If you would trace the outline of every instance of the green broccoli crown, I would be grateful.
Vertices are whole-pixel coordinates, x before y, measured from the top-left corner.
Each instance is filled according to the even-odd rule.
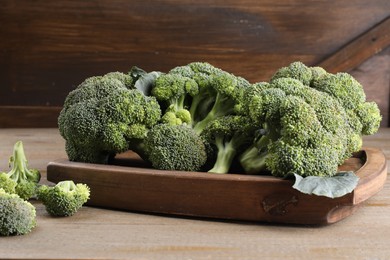
[[[361,131],[363,135],[371,135],[377,132],[380,126],[380,125],[382,118],[378,105],[374,102],[364,102],[357,107],[355,111],[362,124],[362,131]]]
[[[14,144],[13,154],[10,158],[9,162],[11,166],[11,170],[7,174],[8,177],[18,184],[15,186],[15,192],[22,198],[26,200],[32,198],[35,194],[36,187],[38,182],[40,181],[41,175],[39,171],[35,169],[29,169],[27,159],[24,150],[23,144],[20,140]]]
[[[321,78],[322,76],[327,74],[326,70],[321,67],[317,66],[313,67],[310,67],[312,74],[311,83],[310,81],[310,86],[313,86],[314,82],[315,82]]]
[[[380,114],[380,110],[374,102],[366,102],[366,98],[364,90],[361,84],[348,73],[338,73],[336,74],[326,73],[314,80],[311,86],[320,91],[327,93],[339,102],[344,107],[346,114],[346,119],[350,127],[348,132],[349,142],[349,150],[353,152],[360,149],[362,141],[360,140],[358,136],[369,135],[376,133],[380,125],[382,118]]]
[[[23,235],[31,232],[36,225],[36,211],[34,206],[29,202],[24,200],[15,194],[10,194],[6,192],[0,188],[0,236]]]
[[[143,93],[135,89],[128,89],[125,84],[118,80],[118,74],[108,74],[102,77],[94,77],[86,80],[75,90],[70,93],[66,99],[64,107],[60,114],[58,121],[60,133],[66,141],[66,149],[69,159],[73,161],[79,161],[95,163],[107,163],[109,157],[126,150],[131,146],[132,139],[139,139],[145,137],[149,128],[150,128],[160,120],[161,112],[160,106],[154,97],[145,96]]]
[[[348,148],[348,131],[350,131],[345,110],[336,99],[326,93],[310,88],[297,79],[289,78],[278,78],[265,88],[253,95],[250,102],[250,117],[261,125],[262,136],[256,139],[254,144],[240,156],[240,162],[246,172],[253,173],[266,169],[270,170],[272,174],[277,175],[294,173],[305,175],[322,175],[333,176],[337,170],[337,166],[350,156],[351,152]],[[332,150],[327,167],[316,168],[301,160],[309,160],[309,154],[302,155],[302,151],[310,151],[311,157],[322,153],[327,149]],[[294,155],[287,157],[286,151],[291,152],[295,149]],[[277,163],[286,167],[276,167]],[[313,162],[319,158],[312,158]],[[290,162],[295,159],[295,163]]]
[[[203,166],[207,158],[204,142],[191,128],[181,125],[160,124],[155,126],[148,132],[148,136],[144,141],[144,147],[147,158],[152,164],[154,168],[165,170],[197,171]]]
[[[4,172],[0,172],[0,189],[2,189],[6,192],[12,194],[16,193],[15,192],[15,188],[17,184],[13,179],[9,178],[9,176]]]
[[[365,102],[366,97],[362,85],[355,79],[349,74],[344,72],[342,73],[333,74],[329,73],[323,75],[313,82],[312,87],[320,91],[325,92],[337,99],[344,108],[352,110],[360,104]]]
[[[337,166],[338,156],[337,152],[326,145],[314,148],[303,147],[289,144],[280,139],[280,140],[271,143],[268,148],[269,151],[265,160],[268,168],[274,176],[280,177],[284,177],[295,174],[303,176],[333,176],[337,171]]]
[[[312,79],[312,70],[304,64],[301,62],[297,61],[290,64],[289,66],[280,68],[272,77],[270,81],[272,83],[275,79],[282,78],[291,78],[296,79],[300,81],[305,85],[310,85],[310,83]]]
[[[165,118],[163,115],[163,122],[166,123],[178,124],[181,123],[191,124],[192,120],[190,113],[187,109],[188,107],[188,100],[199,93],[199,88],[195,80],[191,78],[186,77],[179,74],[171,73],[173,74],[168,73],[160,76],[157,79],[151,93],[160,101],[165,102],[165,107],[167,107],[164,114],[169,113]],[[174,120],[172,117],[173,114],[179,120]]]
[[[76,184],[72,181],[62,181],[58,183],[53,187],[41,186],[38,190],[38,199],[42,201],[48,213],[53,216],[63,217],[67,216],[71,216],[75,214],[88,200],[90,196],[90,191],[89,187],[85,184]]]

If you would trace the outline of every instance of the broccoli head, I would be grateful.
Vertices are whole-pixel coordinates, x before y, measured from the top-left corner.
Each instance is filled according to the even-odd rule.
[[[173,124],[185,124],[194,129],[197,134],[201,133],[208,123],[216,118],[237,113],[240,108],[240,103],[243,93],[243,88],[251,86],[249,82],[243,78],[234,75],[217,68],[206,62],[194,62],[184,66],[180,66],[173,69],[166,74],[159,77],[156,81],[151,93],[162,103],[162,107],[168,105],[162,118],[162,123]]]
[[[250,118],[259,124],[259,134],[252,145],[240,155],[240,162],[246,173],[258,173],[267,170],[276,176],[286,176],[294,173],[306,176],[310,175],[321,176],[331,176],[336,173],[338,164],[343,162],[346,158],[347,153],[345,132],[348,126],[345,119],[344,109],[329,95],[306,86],[297,79],[289,78],[277,78],[271,84],[254,94],[250,102]],[[316,161],[323,160],[316,155],[324,154],[329,149],[327,157],[322,158],[330,158],[320,166]]]
[[[15,188],[17,184],[13,179],[9,178],[9,176],[4,172],[0,172],[0,188],[1,188],[6,192],[12,194],[16,193],[15,192]]]
[[[63,217],[67,216],[71,216],[75,214],[88,200],[90,195],[90,191],[89,187],[85,184],[80,183],[76,184],[72,181],[62,181],[51,187],[43,185],[38,190],[38,199],[42,201],[48,213],[53,216]]]
[[[21,198],[16,194],[10,194],[6,192],[0,188],[0,236],[23,235],[31,232],[36,225],[36,211],[34,206],[30,202],[26,201]]]
[[[291,78],[296,79],[300,81],[305,85],[309,86],[312,79],[312,69],[308,67],[304,64],[301,62],[297,61],[290,64],[288,65],[290,66],[280,68],[272,77],[270,81],[272,83],[275,79],[282,78]]]
[[[203,166],[207,158],[205,146],[202,139],[190,128],[182,125],[159,124],[153,127],[148,133],[147,138],[145,138],[143,145],[145,154],[148,161],[150,161],[154,168],[165,170],[197,171]]]
[[[160,76],[156,79],[154,88],[152,90],[151,94],[156,97],[159,101],[163,102],[166,107],[167,107],[165,113],[169,113],[169,116],[162,117],[163,123],[174,124],[192,124],[192,119],[190,113],[187,109],[186,105],[186,101],[190,98],[198,94],[199,89],[197,83],[191,78],[186,77],[179,74],[170,73],[172,74],[165,74]],[[170,118],[174,115],[176,119]]]
[[[137,145],[138,140],[145,138],[148,130],[150,128],[160,120],[161,114],[160,106],[154,97],[146,96],[140,91],[136,89],[129,89],[126,84],[126,80],[119,80],[121,77],[131,82],[130,76],[110,73],[104,76],[88,78],[66,97],[64,106],[58,119],[59,131],[66,141],[66,151],[70,160],[94,163],[107,163],[110,157],[116,154],[127,150]]]

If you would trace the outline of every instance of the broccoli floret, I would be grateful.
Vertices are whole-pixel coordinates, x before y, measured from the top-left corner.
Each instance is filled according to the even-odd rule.
[[[275,80],[279,78],[291,78],[296,79],[300,81],[305,85],[309,86],[312,79],[312,69],[308,67],[304,64],[301,62],[297,61],[290,64],[289,66],[280,68],[272,77],[270,81],[271,83]]]
[[[19,141],[15,143],[13,150],[13,155],[10,157],[9,162],[11,166],[11,170],[6,174],[10,179],[17,183],[15,189],[15,193],[19,195],[23,199],[27,200],[31,198],[35,195],[38,182],[40,181],[41,176],[40,172],[36,169],[30,169],[28,166],[28,161],[25,154],[22,141]]]
[[[145,96],[141,91],[134,89],[128,89],[124,81],[117,80],[122,77],[130,82],[130,76],[120,75],[117,73],[96,77],[88,78],[66,97],[64,106],[58,119],[59,131],[66,141],[66,151],[71,161],[79,161],[93,163],[108,163],[109,159],[119,153],[137,146],[139,140],[145,138],[148,130],[152,127],[160,120],[161,114],[161,110],[157,100],[153,97]]]
[[[349,152],[351,153],[360,149],[362,143],[361,136],[373,134],[378,130],[382,118],[378,106],[373,102],[366,102],[366,98],[364,90],[361,84],[349,74],[344,72],[335,74],[327,73],[322,75],[312,82],[311,87],[323,92],[327,93],[339,102],[345,109],[347,116],[347,120],[350,127],[349,132],[347,133],[349,145]]]
[[[382,116],[380,115],[380,111],[377,104],[374,102],[364,102],[357,107],[355,111],[359,119],[362,124],[362,134],[365,135],[371,135],[377,132],[380,126],[381,120],[382,120]]]
[[[258,173],[267,170],[276,176],[287,176],[294,173],[302,175],[331,176],[336,173],[338,164],[343,162],[346,158],[346,140],[345,131],[348,126],[345,119],[345,115],[343,107],[329,95],[306,86],[298,80],[290,78],[280,78],[274,80],[270,85],[253,95],[250,104],[250,116],[252,120],[260,124],[260,135],[251,146],[241,154],[239,159],[242,166],[247,173]],[[329,149],[326,162],[319,163],[315,162],[322,159],[316,156],[325,153]]]
[[[208,172],[217,173],[228,173],[234,158],[245,146],[251,144],[255,128],[252,122],[248,117],[236,115],[228,115],[230,116],[219,117],[210,122],[205,128],[201,135],[207,142],[215,147],[217,154],[216,160],[212,168]]]
[[[12,194],[16,193],[15,192],[15,188],[17,184],[15,181],[10,178],[9,177],[6,172],[0,172],[0,190],[1,188],[6,192]]]
[[[202,95],[203,93],[202,101],[191,105],[190,111],[195,114],[194,117],[198,119],[193,126],[194,130],[200,135],[202,132],[209,123],[218,118],[224,116],[238,114],[239,110],[237,107],[243,97],[244,89],[251,85],[243,78],[234,76],[235,75],[225,72],[221,72],[218,74],[212,75],[212,83],[207,90],[202,88]],[[209,109],[206,111],[198,108],[202,105],[206,105]],[[208,95],[208,98],[204,97]]]
[[[47,211],[50,215],[60,217],[71,216],[75,214],[88,200],[90,196],[90,191],[89,187],[85,184],[80,183],[76,184],[72,181],[62,181],[51,187],[43,185],[39,188],[37,194],[38,198],[44,204]]]
[[[200,134],[210,121],[222,116],[239,113],[237,111],[241,109],[240,104],[243,93],[243,88],[250,86],[249,82],[241,77],[234,76],[234,75],[216,68],[208,63],[202,62],[195,62],[187,65],[174,68],[166,74],[159,77],[156,81],[155,87],[153,88],[152,93],[160,101],[168,100],[168,107],[165,112],[162,122],[170,124],[186,124],[194,129],[197,134]]]
[[[16,194],[10,194],[6,192],[0,188],[0,236],[22,235],[26,234],[32,231],[36,224],[36,211],[34,206],[30,202],[26,201],[21,198]]]
[[[157,78],[155,85],[152,90],[152,95],[156,97],[158,101],[164,102],[167,107],[166,112],[172,114],[168,117],[175,115],[180,121],[175,123],[183,124],[181,123],[191,124],[192,120],[191,116],[186,106],[186,101],[190,98],[198,94],[199,91],[197,83],[191,78],[185,77],[179,74],[164,74]],[[168,121],[165,123],[172,123],[174,122]]]
[[[143,147],[148,161],[150,161],[154,168],[165,170],[197,171],[203,166],[207,158],[205,146],[202,139],[190,128],[182,125],[159,124],[153,127],[148,133],[147,137],[144,141]]]

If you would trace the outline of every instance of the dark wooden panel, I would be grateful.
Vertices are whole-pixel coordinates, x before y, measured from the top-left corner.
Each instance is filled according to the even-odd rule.
[[[35,127],[33,128],[52,127],[57,127],[57,119],[59,114],[61,110],[61,107],[55,107],[25,106],[0,106],[0,128]]]
[[[390,15],[389,17],[360,36],[344,47],[339,50],[323,61],[317,64],[322,67],[328,71],[333,73],[341,71],[348,71],[355,68],[368,58],[380,52],[385,48],[390,45]]]
[[[116,70],[126,71],[134,64],[149,70],[160,70],[165,71],[177,65],[197,60],[208,61],[218,66],[254,81],[266,80],[276,68],[298,59],[310,64],[318,62],[389,15],[390,5],[389,0],[366,1],[362,0],[344,1],[283,1],[276,4],[272,0],[260,1],[251,0],[229,1],[157,1],[145,0],[139,1],[109,0],[85,1],[35,1],[23,0],[17,1],[3,0],[0,5],[0,86],[0,105],[22,105],[61,106],[65,95],[86,77]]]

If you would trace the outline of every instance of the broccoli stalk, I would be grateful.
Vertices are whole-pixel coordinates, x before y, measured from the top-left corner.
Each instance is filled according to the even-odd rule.
[[[20,141],[15,143],[13,151],[13,155],[10,157],[9,162],[11,169],[6,175],[17,184],[15,188],[15,192],[22,198],[26,200],[32,198],[35,194],[38,182],[40,181],[41,176],[39,171],[35,169],[29,169],[28,164],[27,158],[26,158],[22,142]]]
[[[220,117],[210,122],[204,130],[201,135],[207,142],[215,147],[217,156],[214,166],[208,171],[214,173],[227,173],[231,167],[233,160],[238,152],[244,147],[252,141],[254,128],[248,117],[238,116],[229,115],[229,116]]]

